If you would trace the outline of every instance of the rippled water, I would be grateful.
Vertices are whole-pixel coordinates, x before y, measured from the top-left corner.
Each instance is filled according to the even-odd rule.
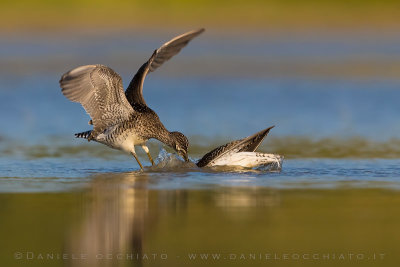
[[[281,172],[260,170],[238,169],[231,167],[221,168],[211,168],[201,169],[193,165],[183,166],[182,162],[177,163],[165,162],[154,168],[146,167],[144,172],[138,171],[134,159],[118,160],[80,159],[38,159],[24,162],[5,161],[0,165],[2,172],[0,192],[18,192],[65,191],[76,189],[86,188],[95,175],[111,176],[115,174],[127,175],[131,174],[140,177],[146,177],[152,182],[147,186],[151,189],[185,189],[206,188],[210,189],[221,186],[242,187],[295,188],[327,188],[331,189],[346,187],[369,188],[367,187],[399,189],[400,168],[398,159],[387,160],[387,159],[342,160],[324,159],[300,159],[284,160]]]
[[[62,96],[58,83],[61,73],[80,64],[102,63],[109,65],[122,75],[125,84],[161,41],[143,34],[138,37],[73,36],[67,39],[51,36],[12,37],[0,39],[0,122],[0,235],[5,242],[0,242],[0,265],[9,266],[88,266],[199,265],[277,265],[290,266],[315,264],[331,266],[360,264],[365,265],[394,266],[398,263],[400,183],[400,105],[400,80],[394,75],[400,53],[399,39],[364,35],[312,36],[262,36],[246,39],[234,37],[216,38],[215,32],[193,42],[178,56],[147,78],[144,92],[146,101],[158,114],[168,129],[181,131],[187,135],[191,144],[189,152],[193,162],[217,146],[252,134],[271,125],[276,125],[258,151],[281,154],[285,157],[281,172],[273,171],[225,168],[201,169],[192,165],[183,165],[171,153],[156,167],[150,168],[145,154],[140,152],[140,158],[147,166],[142,173],[131,156],[95,143],[73,138],[73,134],[90,128],[87,124],[89,118],[78,104],[71,103]],[[222,254],[218,260],[191,259],[188,255],[202,253]],[[149,146],[153,157],[157,157],[163,145],[153,140]],[[41,259],[38,254],[66,254],[67,259]],[[316,255],[317,259],[294,259],[298,255]],[[126,253],[142,255],[141,259],[126,258]],[[143,254],[158,254],[155,259],[144,259]],[[265,254],[278,255],[274,260],[265,259]],[[77,254],[84,254],[87,258],[71,259]],[[250,254],[261,254],[261,259],[254,260]],[[354,252],[363,259],[350,259]]]

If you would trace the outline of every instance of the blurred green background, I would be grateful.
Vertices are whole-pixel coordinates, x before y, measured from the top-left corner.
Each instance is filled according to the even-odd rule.
[[[400,4],[397,0],[339,0],[335,1],[325,0],[250,0],[246,1],[234,0],[205,1],[197,0],[188,1],[178,0],[145,1],[119,0],[114,1],[98,0],[79,0],[62,1],[40,0],[22,0],[18,1],[4,0],[0,2],[0,30],[5,31],[37,30],[44,31],[75,30],[90,29],[100,30],[111,29],[134,29],[168,27],[178,27],[188,28],[201,26],[206,27],[215,27],[232,31],[240,29],[253,30],[277,30],[322,29],[326,28],[337,29],[371,28],[388,30],[395,29],[399,26]]]

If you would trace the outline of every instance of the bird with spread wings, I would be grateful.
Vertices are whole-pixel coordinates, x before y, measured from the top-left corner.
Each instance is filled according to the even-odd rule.
[[[141,66],[133,78],[125,92],[122,83],[121,77],[112,69],[103,65],[87,65],[76,68],[64,74],[60,81],[62,92],[69,100],[80,103],[92,119],[88,123],[93,125],[93,130],[76,134],[76,137],[86,138],[88,141],[93,140],[107,145],[113,148],[129,151],[135,158],[142,169],[144,169],[135,152],[135,145],[141,145],[147,154],[152,164],[154,164],[145,141],[151,138],[157,139],[173,148],[187,161],[188,140],[181,132],[169,132],[160,121],[156,113],[147,106],[143,96],[143,83],[148,73],[155,70],[175,55],[193,39],[205,30],[200,29],[177,36],[154,51],[150,59]]]

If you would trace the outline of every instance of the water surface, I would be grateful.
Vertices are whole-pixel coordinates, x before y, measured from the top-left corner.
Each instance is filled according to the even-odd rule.
[[[57,81],[65,71],[82,64],[102,63],[111,66],[120,73],[126,85],[136,70],[169,34],[152,35],[74,36],[67,38],[59,36],[11,36],[0,41],[0,219],[0,262],[2,266],[178,266],[184,264],[226,266],[238,265],[327,266],[398,266],[399,252],[400,152],[400,109],[398,104],[400,81],[396,75],[400,53],[398,38],[361,33],[306,36],[302,35],[248,36],[219,36],[212,32],[195,41],[178,56],[147,78],[144,93],[146,101],[158,114],[168,129],[181,131],[187,135],[191,144],[189,152],[193,162],[217,146],[252,134],[269,126],[276,125],[259,150],[285,156],[281,172],[253,170],[183,168],[169,165],[162,169],[146,168],[143,173],[131,156],[94,143],[75,139],[73,133],[90,129],[86,122],[90,119],[78,104],[71,103],[63,97]],[[150,145],[152,156],[156,158],[163,145],[153,140]],[[140,152],[141,161],[148,166],[146,155]]]

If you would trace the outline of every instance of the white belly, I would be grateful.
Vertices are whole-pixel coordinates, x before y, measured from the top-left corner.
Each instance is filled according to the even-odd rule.
[[[132,133],[131,133],[127,135],[125,139],[121,138],[121,140],[117,145],[118,149],[120,149],[124,151],[129,152],[135,151],[134,148],[135,145],[140,145],[145,143],[145,141],[136,135]]]
[[[121,134],[112,138],[107,138],[114,133],[115,127],[111,127],[108,129],[103,133],[98,135],[96,139],[97,141],[113,148],[125,151],[129,153],[135,151],[134,146],[136,145],[140,145],[144,144],[146,140],[144,140],[138,136],[132,131],[127,131],[122,134]]]
[[[277,164],[277,167],[280,169],[283,157],[279,155],[274,154],[270,154],[255,152],[239,152],[237,153],[229,153],[219,158],[214,161],[210,162],[208,166],[239,166],[249,168],[259,167],[271,164]]]

